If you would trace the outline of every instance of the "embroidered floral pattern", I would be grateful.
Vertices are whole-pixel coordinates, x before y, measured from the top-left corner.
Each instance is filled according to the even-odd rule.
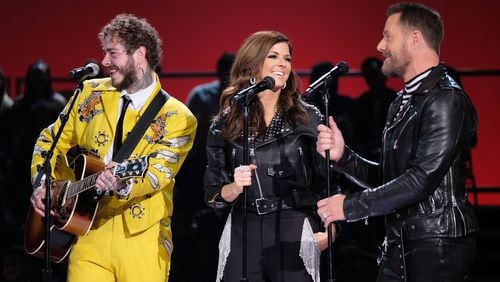
[[[82,104],[80,104],[78,108],[79,120],[88,123],[92,120],[92,118],[98,114],[103,113],[102,107],[101,109],[96,109],[97,105],[101,104],[101,100],[100,97],[102,93],[103,92],[93,92],[90,96],[85,99]]]
[[[164,137],[166,133],[167,133],[165,128],[166,126],[167,119],[171,116],[178,113],[175,111],[173,112],[168,112],[164,114],[161,115],[152,122],[150,126],[153,132],[153,136],[145,136],[144,139],[150,144],[156,143]]]

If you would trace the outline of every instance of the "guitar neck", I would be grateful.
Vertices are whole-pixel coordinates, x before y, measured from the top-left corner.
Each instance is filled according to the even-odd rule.
[[[68,193],[67,196],[68,198],[73,197],[92,188],[94,189],[97,178],[100,173],[101,172],[99,172],[86,177],[78,181],[71,183],[68,189]]]
[[[148,156],[143,156],[145,157],[139,158],[126,160],[121,163],[116,165],[113,169],[113,175],[119,179],[123,179],[132,177],[137,176],[144,176],[147,166],[147,162]],[[68,188],[67,195],[68,198],[73,197],[94,187],[99,174],[103,171],[99,171],[83,178],[70,184]]]

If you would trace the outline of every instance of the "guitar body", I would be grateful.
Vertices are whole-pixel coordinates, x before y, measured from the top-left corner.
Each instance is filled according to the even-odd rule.
[[[98,203],[97,199],[92,199],[95,194],[95,189],[87,190],[72,197],[67,197],[68,187],[72,181],[65,180],[54,182],[52,190],[59,196],[54,196],[52,204],[52,208],[57,215],[57,219],[54,223],[58,229],[78,235],[86,235],[90,229],[96,214]],[[75,174],[76,179],[83,179],[104,170],[105,166],[102,162],[94,158],[83,155],[78,155],[72,163],[71,167]]]
[[[95,182],[100,171],[106,168],[100,160],[82,154],[76,157],[69,166],[66,157],[58,156],[54,172],[56,180],[52,182],[51,193],[51,209],[54,214],[51,218],[50,227],[50,255],[53,262],[60,262],[67,256],[77,235],[86,235],[91,227],[97,211],[99,197],[96,197]],[[40,257],[44,257],[45,251],[45,219],[35,212],[31,206],[27,218],[25,234],[25,248],[28,253]],[[113,170],[114,176],[123,179],[138,176],[144,177],[147,167],[147,155],[145,157],[129,160],[115,166]]]
[[[52,209],[55,214],[51,217],[50,229],[51,235],[50,252],[52,261],[57,263],[61,261],[68,255],[72,245],[76,238],[76,235],[85,235],[89,231],[97,211],[98,201],[92,201],[93,189],[74,196],[75,197],[66,198],[68,191],[67,187],[71,184],[71,180],[57,180],[52,183],[51,194],[51,203]],[[26,223],[25,238],[25,248],[28,253],[43,258],[45,253],[45,222],[44,218],[34,211],[30,205]],[[78,155],[69,167],[67,164],[67,159],[63,158],[57,162],[59,173],[70,179],[81,179],[104,169],[103,163],[93,158],[82,155]]]

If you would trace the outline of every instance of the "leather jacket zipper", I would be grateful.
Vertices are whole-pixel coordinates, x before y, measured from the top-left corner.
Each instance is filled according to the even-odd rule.
[[[403,131],[403,130],[413,118],[414,117],[415,117],[417,113],[415,111],[406,121],[401,128],[401,130],[398,135],[394,142],[393,147],[393,149],[397,149],[398,147],[398,142],[400,138]]]
[[[386,144],[387,138],[387,132],[395,127],[402,119],[411,106],[411,103],[408,107],[398,120],[395,121],[390,124],[384,128],[383,132],[382,145],[382,151],[383,153]],[[383,171],[385,168],[385,155],[386,154],[382,153],[382,156],[381,167]],[[397,140],[394,145],[397,149]],[[413,102],[411,100],[407,102],[409,103]],[[400,137],[399,135],[398,138]]]
[[[297,148],[301,161],[302,168],[305,179],[305,183],[309,183],[309,181],[307,171],[305,165],[304,159],[304,155],[303,150],[301,146],[299,146],[298,149]]]
[[[452,209],[456,209],[460,215],[461,224],[463,225],[463,229],[464,235],[466,232],[466,228],[464,220],[464,216],[462,212],[458,206],[455,195],[453,179],[453,170],[449,169],[450,184],[451,188],[450,189],[452,204]],[[454,229],[454,233],[455,237],[458,236],[458,231],[457,224],[455,216],[453,216],[452,219],[455,228]]]
[[[258,187],[260,198],[263,198],[263,193],[260,181],[260,176],[259,178],[258,171],[254,169],[256,181]],[[250,161],[251,163],[256,165],[257,164],[256,161],[255,149],[253,148],[251,148],[250,151],[250,155],[251,161]]]
[[[236,163],[236,149],[234,148],[232,148],[231,156],[232,158],[232,167],[235,167]]]

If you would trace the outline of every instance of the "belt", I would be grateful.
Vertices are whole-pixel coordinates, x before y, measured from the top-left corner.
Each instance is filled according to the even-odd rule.
[[[294,207],[288,206],[282,198],[259,198],[257,199],[251,199],[247,200],[247,211],[254,212],[260,215],[276,212],[280,210],[292,209]],[[235,205],[240,211],[244,208],[240,205]]]

